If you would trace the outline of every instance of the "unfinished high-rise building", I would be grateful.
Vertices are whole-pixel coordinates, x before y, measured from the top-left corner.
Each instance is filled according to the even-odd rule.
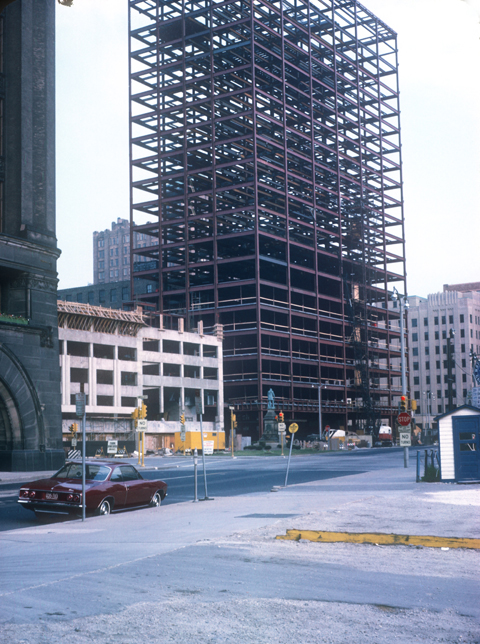
[[[387,306],[393,287],[405,294],[405,269],[397,46],[396,34],[366,8],[352,0],[202,0],[195,2],[164,0],[130,0],[131,92],[131,219],[135,231],[158,237],[159,243],[142,249],[142,259],[132,255],[133,298],[158,313],[186,318],[186,328],[224,326],[224,363],[225,403],[237,408],[238,432],[259,437],[269,389],[275,392],[275,408],[284,411],[286,419],[300,420],[300,434],[318,433],[320,398],[323,426],[376,432],[381,418],[392,421],[400,393],[400,341],[397,309]]]

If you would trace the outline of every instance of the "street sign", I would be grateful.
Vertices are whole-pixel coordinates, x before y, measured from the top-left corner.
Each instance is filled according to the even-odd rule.
[[[202,413],[202,400],[200,396],[196,396],[195,399],[196,414],[199,415],[203,414]]]
[[[406,426],[410,425],[411,421],[411,415],[406,412],[402,412],[398,415],[397,420],[399,425],[403,427]]]
[[[118,450],[118,441],[116,440],[110,440],[108,441],[107,442],[107,454],[116,454]]]
[[[206,455],[209,454],[213,454],[214,452],[214,441],[212,440],[206,440],[208,441],[204,441],[204,452]]]
[[[278,431],[281,432],[285,432],[286,428],[286,423],[282,422],[279,422],[278,425]]]
[[[136,430],[139,431],[146,431],[148,426],[147,421],[146,419],[141,419],[137,420]]]
[[[185,442],[186,438],[186,433],[184,425],[180,432],[180,438],[181,442]]]
[[[72,447],[76,447],[77,445],[77,440],[76,438],[72,438],[71,441],[71,445]]]
[[[410,447],[411,445],[411,433],[409,432],[399,432],[400,446],[401,447]]]
[[[294,423],[293,423],[289,425],[288,431],[292,434],[296,433],[298,430],[299,429],[298,424]]]
[[[76,394],[75,393],[76,415],[76,416],[82,418],[85,413],[85,393],[81,392]]]

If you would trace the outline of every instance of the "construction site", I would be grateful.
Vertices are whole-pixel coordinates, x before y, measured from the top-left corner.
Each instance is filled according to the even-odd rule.
[[[276,409],[300,424],[299,437],[332,427],[377,436],[381,420],[392,426],[401,393],[399,310],[390,304],[393,288],[406,295],[406,285],[397,40],[396,33],[358,2],[347,0],[262,0],[206,1],[130,0],[131,202],[132,233],[144,233],[150,241],[131,252],[133,302],[150,313],[153,326],[158,316],[184,318],[186,331],[195,331],[201,322],[205,333],[223,324],[224,403],[235,408],[240,434],[261,437],[269,389],[274,391]]]

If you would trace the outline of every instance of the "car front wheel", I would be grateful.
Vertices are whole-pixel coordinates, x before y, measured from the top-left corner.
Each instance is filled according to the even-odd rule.
[[[162,499],[161,496],[160,492],[157,491],[153,496],[150,503],[150,507],[159,507],[161,504]]]
[[[101,502],[96,511],[96,514],[101,516],[102,515],[109,515],[111,512],[111,504],[109,500],[106,499]]]

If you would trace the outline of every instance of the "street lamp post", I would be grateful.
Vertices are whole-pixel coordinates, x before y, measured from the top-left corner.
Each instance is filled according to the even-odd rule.
[[[400,312],[400,332],[401,354],[401,376],[402,396],[406,397],[407,393],[406,372],[405,349],[405,330],[404,328],[405,322],[404,318],[405,310],[408,306],[408,301],[406,296],[401,296],[395,286],[393,289],[393,299],[399,302]],[[404,467],[407,468],[409,459],[409,452],[408,447],[404,447]]]

